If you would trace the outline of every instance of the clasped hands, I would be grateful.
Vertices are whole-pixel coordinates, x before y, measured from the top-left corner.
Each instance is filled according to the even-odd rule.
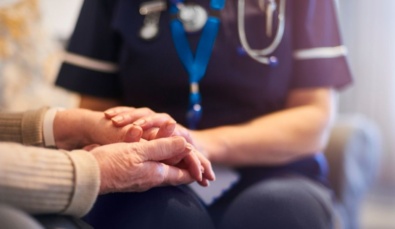
[[[54,121],[54,134],[57,147],[69,150],[83,148],[91,153],[97,161],[100,169],[100,193],[119,192],[140,192],[158,186],[187,184],[196,181],[203,186],[209,186],[209,180],[214,180],[215,176],[210,163],[206,157],[194,147],[193,141],[188,130],[178,124],[168,115],[164,113],[156,113],[147,108],[117,107],[108,110],[103,113],[82,109],[75,109],[58,112]]]

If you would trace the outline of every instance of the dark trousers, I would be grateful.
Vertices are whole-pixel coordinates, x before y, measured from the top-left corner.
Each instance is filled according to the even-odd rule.
[[[329,190],[320,184],[302,176],[292,175],[268,178],[247,187],[237,186],[214,204],[205,208],[192,191],[185,187],[171,187],[157,188],[141,193],[108,194],[100,197],[92,210],[85,219],[90,224],[96,229],[105,228],[136,228],[143,229],[148,228],[171,229],[208,229],[212,228],[231,229],[253,229],[257,228],[280,229],[326,229],[332,228],[333,216],[331,194]]]
[[[334,214],[333,210],[332,197],[330,190],[318,183],[302,176],[288,175],[265,179],[244,189],[240,186],[237,186],[214,204],[208,208],[212,217],[215,221],[217,228],[224,229],[240,229],[244,228],[253,229],[291,229],[328,229],[333,228]]]
[[[110,228],[114,229],[127,228],[152,229],[213,229],[214,227],[209,215],[205,208],[191,190],[184,186],[178,187],[170,187],[156,188],[140,193],[117,193],[100,196],[90,213],[83,219],[97,229],[106,229]]]

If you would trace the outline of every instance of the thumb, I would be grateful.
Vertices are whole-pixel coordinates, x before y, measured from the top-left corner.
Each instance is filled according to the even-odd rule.
[[[184,138],[177,136],[173,137],[157,139],[145,142],[141,142],[142,152],[141,156],[144,161],[161,161],[166,160],[187,152],[185,149],[186,147],[186,141]]]

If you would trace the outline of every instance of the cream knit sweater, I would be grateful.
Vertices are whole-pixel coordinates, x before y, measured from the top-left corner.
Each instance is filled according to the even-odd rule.
[[[90,210],[98,194],[100,182],[99,180],[100,172],[96,161],[90,153],[80,150],[69,152],[59,150],[47,149],[42,148],[44,144],[42,126],[43,118],[47,108],[41,108],[43,109],[21,113],[0,113],[0,203],[8,204],[23,210],[29,213],[57,213],[78,216],[82,216]]]

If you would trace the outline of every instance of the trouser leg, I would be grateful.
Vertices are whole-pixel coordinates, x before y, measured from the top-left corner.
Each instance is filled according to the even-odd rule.
[[[327,229],[332,228],[333,214],[331,197],[331,193],[324,187],[306,178],[298,176],[288,176],[284,177],[274,178],[262,181],[248,188],[239,195],[229,206],[225,212],[220,222],[220,228],[232,229],[245,228],[253,229],[257,228],[296,229]]]
[[[165,187],[161,188],[156,188],[140,193],[117,193],[100,196],[92,210],[85,219],[90,224],[96,229],[105,228],[136,228],[143,229],[147,228],[164,229],[211,229],[213,226],[210,217],[201,203],[192,192],[184,187]]]
[[[1,224],[0,227],[2,228],[23,229],[29,228],[30,229],[43,229],[44,227],[42,226],[34,219],[29,215],[22,211],[6,205],[1,205],[0,203],[0,220]]]

